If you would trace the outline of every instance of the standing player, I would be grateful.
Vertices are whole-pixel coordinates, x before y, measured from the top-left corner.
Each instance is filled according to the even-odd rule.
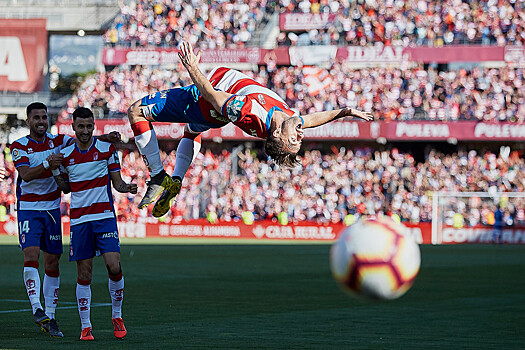
[[[67,135],[53,135],[47,132],[49,125],[46,104],[35,102],[28,105],[26,109],[27,118],[26,122],[30,131],[29,135],[21,138],[12,143],[11,150],[14,164],[18,172],[17,187],[17,214],[19,234],[19,240],[24,256],[24,266],[23,277],[29,299],[31,303],[35,322],[45,331],[56,337],[62,337],[63,333],[59,329],[55,320],[55,312],[58,300],[59,290],[59,261],[62,251],[62,240],[60,208],[60,191],[57,187],[49,169],[60,164],[63,156],[56,154],[73,140]],[[41,249],[44,256],[45,273],[43,281],[43,292],[46,311],[43,311],[40,301],[40,292],[39,259]],[[117,141],[121,138],[117,132],[103,136],[107,141]]]
[[[62,176],[57,164],[52,167],[53,176],[60,189],[66,193],[71,191],[70,218],[71,231],[70,252],[70,261],[77,261],[77,281],[76,292],[78,308],[81,321],[81,340],[93,340],[90,317],[91,291],[90,285],[92,277],[93,257],[98,253],[102,254],[109,276],[108,288],[112,302],[112,320],[115,338],[123,338],[127,333],[122,318],[121,310],[123,299],[124,282],[120,262],[120,246],[111,190],[110,180],[116,191],[123,193],[137,193],[136,184],[127,184],[121,178],[118,154],[114,145],[93,137],[94,123],[93,113],[88,108],[77,108],[73,114],[73,129],[77,138],[75,142],[61,151],[63,158],[61,163],[69,179],[68,183]]]
[[[349,108],[313,113],[301,117],[288,106],[277,94],[238,71],[222,67],[212,70],[206,79],[197,66],[201,54],[195,55],[190,43],[183,43],[179,56],[184,66],[188,71],[194,84],[186,87],[162,91],[149,95],[134,103],[128,110],[128,116],[138,149],[143,156],[150,170],[151,180],[138,208],[143,208],[153,201],[164,191],[153,209],[153,216],[160,217],[170,209],[172,199],[179,193],[183,177],[200,149],[200,133],[212,128],[219,128],[231,122],[250,135],[266,139],[264,151],[280,165],[293,166],[298,163],[297,155],[304,135],[302,129],[316,127],[343,117],[357,117],[369,121],[373,120],[372,114]],[[172,178],[166,174],[161,161],[156,135],[151,125],[151,121],[173,122],[186,123],[185,132],[177,148],[175,165]]]

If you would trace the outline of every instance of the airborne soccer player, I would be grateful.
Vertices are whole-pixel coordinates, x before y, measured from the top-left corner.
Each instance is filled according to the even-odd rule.
[[[163,192],[153,209],[153,216],[159,217],[165,214],[170,208],[173,198],[179,193],[183,178],[200,149],[201,133],[211,128],[220,128],[231,122],[251,136],[266,139],[265,152],[280,165],[293,166],[298,163],[297,154],[300,149],[303,137],[303,129],[319,126],[342,117],[356,117],[369,121],[373,120],[372,114],[349,108],[320,112],[300,116],[289,107],[280,96],[238,71],[222,67],[212,70],[207,79],[200,71],[197,65],[201,54],[195,55],[190,43],[183,43],[179,56],[182,63],[189,73],[194,85],[162,91],[147,96],[132,104],[128,111],[128,117],[135,136],[135,142],[150,171],[151,180],[138,208],[143,208],[153,201]],[[172,178],[165,173],[160,157],[157,139],[151,121],[186,123],[184,135],[177,148],[175,165]]]
[[[77,138],[74,143],[62,150],[63,159],[61,164],[69,181],[65,180],[58,168],[52,170],[55,181],[65,193],[71,192],[70,218],[71,231],[70,252],[70,261],[76,261],[78,277],[76,289],[77,302],[81,323],[81,340],[94,340],[90,318],[91,290],[90,286],[92,277],[93,258],[99,251],[103,258],[109,275],[108,287],[112,303],[112,320],[115,338],[123,338],[127,333],[122,318],[122,309],[124,282],[120,262],[120,246],[111,190],[110,181],[118,192],[135,194],[138,187],[134,184],[127,184],[121,179],[119,158],[114,145],[93,137],[94,123],[93,113],[88,108],[77,108],[73,114],[73,129]]]

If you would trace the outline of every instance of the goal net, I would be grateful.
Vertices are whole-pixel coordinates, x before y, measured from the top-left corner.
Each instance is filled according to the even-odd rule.
[[[432,244],[472,243],[491,243],[495,241],[502,243],[519,244],[525,244],[525,192],[457,192],[453,193],[435,192],[433,197],[432,226]],[[495,212],[499,206],[502,215],[501,226],[495,224]]]

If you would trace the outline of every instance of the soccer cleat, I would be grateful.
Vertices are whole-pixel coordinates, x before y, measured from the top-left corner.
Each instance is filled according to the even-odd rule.
[[[114,327],[114,336],[119,339],[121,339],[126,336],[127,332],[127,331],[124,325],[123,320],[122,318],[112,318],[112,322]]]
[[[41,308],[37,309],[34,315],[34,320],[37,325],[40,326],[43,332],[49,332],[49,325],[50,319],[45,313]]]
[[[168,212],[171,207],[173,203],[174,199],[180,191],[182,180],[178,177],[172,178],[172,182],[171,186],[165,189],[160,197],[156,203],[152,211],[152,215],[155,217],[160,217],[164,215]]]
[[[63,334],[58,327],[58,325],[55,319],[51,319],[49,323],[49,330],[50,336],[55,337],[63,337]]]
[[[148,184],[146,192],[143,198],[139,204],[137,208],[141,209],[145,207],[157,199],[164,189],[169,188],[173,182],[171,177],[163,170],[163,171],[156,175],[152,177]]]
[[[82,329],[81,333],[80,340],[94,340],[94,336],[93,338],[91,327],[87,327],[87,328]]]

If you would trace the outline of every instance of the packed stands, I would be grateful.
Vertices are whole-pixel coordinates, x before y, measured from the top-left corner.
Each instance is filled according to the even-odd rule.
[[[399,215],[402,221],[415,223],[431,221],[432,211],[432,195],[434,191],[455,192],[525,192],[525,161],[516,152],[499,156],[490,152],[479,154],[475,151],[447,154],[431,151],[424,162],[417,163],[411,154],[401,152],[394,148],[387,151],[365,149],[349,150],[341,148],[336,152],[307,151],[302,158],[302,166],[292,169],[278,169],[252,149],[246,149],[235,156],[231,151],[213,152],[208,150],[200,154],[188,172],[177,201],[165,220],[177,222],[206,217],[211,212],[216,213],[219,221],[240,220],[244,211],[252,211],[256,220],[276,220],[279,213],[286,212],[291,222],[307,221],[320,223],[341,222],[347,215],[378,214]],[[116,213],[120,221],[131,221],[151,216],[151,210],[139,210],[137,206],[146,187],[147,169],[137,152],[124,151],[121,155],[123,180],[137,183],[140,192],[136,196],[114,192]],[[465,205],[458,201],[448,214],[450,219],[454,213],[463,213],[467,225],[489,224],[489,218],[495,208],[492,202],[472,200]],[[9,175],[1,185],[0,205],[6,206],[9,213],[14,211],[15,189],[14,170],[11,162],[5,162]],[[508,221],[524,224],[525,198],[510,199],[507,206]],[[171,173],[175,159],[175,152],[161,152],[166,170]],[[67,215],[68,195],[63,202],[63,213]]]
[[[165,0],[161,1],[133,1],[125,0],[120,2],[121,11],[104,36],[107,45],[118,46],[138,47],[157,46],[163,47],[170,46],[177,46],[184,40],[190,41],[194,46],[202,48],[230,48],[243,47],[251,39],[256,27],[265,21],[267,0],[259,1],[254,0],[244,1],[206,1],[194,0],[190,2]]]
[[[275,91],[302,114],[323,110],[330,110],[347,106],[373,112],[379,120],[410,120],[414,119],[451,121],[458,120],[474,120],[523,122],[525,115],[525,84],[524,69],[515,67],[487,68],[477,67],[452,71],[439,71],[431,67],[426,69],[421,65],[414,68],[374,68],[355,70],[344,64],[335,64],[329,69],[310,67],[281,67],[269,72],[263,65],[258,73],[244,72]],[[191,80],[185,72],[137,66],[132,69],[120,67],[106,73],[99,73],[86,79],[59,117],[65,121],[78,105],[100,110],[99,115],[111,116],[125,113],[130,104],[148,94],[156,91],[190,84]]]

